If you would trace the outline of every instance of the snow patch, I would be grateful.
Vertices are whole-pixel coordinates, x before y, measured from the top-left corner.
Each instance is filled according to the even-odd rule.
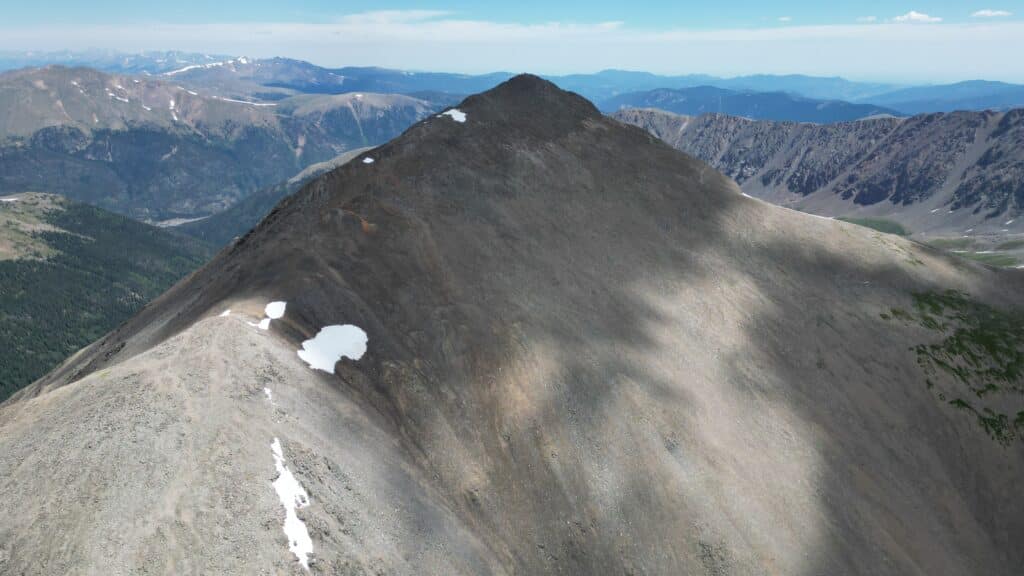
[[[1014,223],[1015,221],[1015,219],[1012,219],[1004,223],[1004,226],[1008,226]]]
[[[221,101],[234,103],[245,104],[260,107],[270,107],[277,106],[277,103],[254,102],[242,100],[227,98],[218,96],[214,96],[214,98]]]
[[[286,302],[282,301],[269,302],[265,307],[265,315],[271,319],[278,319],[284,316],[286,306]]]
[[[303,349],[297,351],[298,356],[312,368],[334,374],[334,366],[343,356],[358,361],[366,353],[368,337],[366,333],[360,328],[351,324],[326,326],[320,330],[314,338],[303,342]]]
[[[263,391],[267,400],[273,402],[272,392],[268,387],[264,387]]]
[[[309,505],[308,495],[302,486],[286,466],[281,445],[279,439],[275,437],[271,445],[275,466],[278,476],[272,484],[286,513],[283,529],[288,539],[289,549],[296,557],[302,566],[308,571],[309,567],[309,556],[313,550],[312,542],[306,525],[297,515],[296,511]]]
[[[463,112],[456,108],[452,108],[440,114],[439,117],[443,116],[447,116],[451,118],[455,121],[461,123],[465,123],[467,117],[466,113]]]
[[[373,158],[369,157],[365,157],[362,162],[365,164],[371,164],[375,162],[375,161]]]
[[[275,301],[268,303],[265,307],[264,312],[266,316],[257,323],[247,322],[250,326],[256,327],[262,330],[268,330],[272,319],[278,319],[284,316],[286,306],[286,302],[282,301]]]
[[[226,317],[230,316],[232,310],[228,309],[224,311],[217,317]]]
[[[10,203],[15,202],[19,200],[20,199],[15,197],[13,198],[0,198],[0,202]]]

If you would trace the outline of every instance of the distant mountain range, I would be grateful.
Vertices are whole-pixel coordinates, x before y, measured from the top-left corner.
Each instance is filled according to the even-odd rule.
[[[512,77],[510,71],[477,75],[388,69],[375,67],[324,67],[300,60],[281,58],[261,59],[176,51],[131,54],[106,51],[0,52],[0,70],[54,64],[91,67],[108,73],[142,75],[165,75],[184,85],[203,88],[211,94],[271,100],[301,93],[331,94],[352,92],[402,93],[441,93],[459,96],[488,89]],[[937,111],[997,109],[1002,110],[1024,106],[1024,86],[999,82],[973,81],[942,85],[909,87],[887,83],[851,81],[843,78],[800,75],[752,75],[726,78],[703,74],[661,75],[638,71],[605,70],[595,73],[546,76],[564,89],[576,92],[595,102],[601,103],[625,94],[663,89],[678,90],[701,87],[710,87],[741,92],[781,92],[814,100],[837,101],[888,108],[907,115]]]
[[[776,203],[828,216],[889,217],[916,233],[963,235],[1024,233],[1024,136],[1024,108],[1006,112],[963,112],[920,115],[905,119],[884,118],[823,125],[748,120],[719,114],[683,116],[661,111],[629,109],[615,112],[616,119],[642,127],[682,151],[703,159],[737,181],[747,193]]]
[[[106,50],[66,51],[0,51],[0,71],[28,67],[39,67],[56,64],[67,66],[84,66],[111,73],[126,74],[157,74],[177,69],[189,65],[202,64],[230,59],[232,56],[175,51],[150,51],[139,53],[128,53]]]
[[[386,142],[440,107],[434,103],[404,95],[363,93],[288,96],[273,102],[229,98],[182,86],[172,77],[136,77],[98,72],[89,68],[46,67],[0,73],[0,193],[30,190],[53,192],[146,220],[199,217],[221,211],[248,194],[286,180],[310,164],[326,161],[347,151]]]
[[[866,98],[864,101],[892,108],[906,114],[913,114],[962,110],[1003,110],[1024,106],[1024,86],[999,82],[983,81],[969,81],[946,85],[907,88]]]
[[[654,108],[679,114],[694,115],[705,113],[718,113],[757,119],[823,123],[841,122],[875,116],[900,114],[895,110],[871,104],[857,104],[835,100],[817,100],[782,92],[763,92],[737,91],[707,86],[693,88],[673,89],[662,89],[624,94],[602,102],[599,108],[608,113],[624,108]]]

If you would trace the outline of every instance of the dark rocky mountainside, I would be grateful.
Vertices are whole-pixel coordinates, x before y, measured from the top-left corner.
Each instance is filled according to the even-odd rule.
[[[875,116],[900,114],[893,109],[871,104],[858,104],[837,100],[817,100],[783,92],[760,92],[731,90],[707,86],[675,89],[661,88],[649,91],[620,94],[601,103],[602,110],[614,112],[624,108],[654,108],[678,114],[693,115],[716,113],[753,119],[802,122],[831,123],[855,120]]]
[[[301,95],[274,102],[236,101],[187,89],[168,81],[107,74],[84,68],[49,67],[0,74],[0,193],[34,189],[52,192],[141,219],[156,220],[204,216],[224,209],[255,191],[282,182],[308,165],[325,161],[345,152],[389,140],[436,109],[433,103],[405,96],[372,94],[325,96]]]
[[[706,161],[733,178],[751,195],[829,216],[860,214],[893,218],[915,231],[938,233],[1024,232],[1024,149],[1024,108],[1007,112],[966,112],[921,115],[906,119],[884,118],[826,125],[755,121],[715,114],[687,117],[656,110],[621,110],[614,115],[619,120],[642,127],[677,148]]]
[[[956,260],[920,244],[745,198],[732,180],[641,130],[605,117],[590,103],[534,76],[520,76],[413,126],[398,138],[313,181],[281,202],[258,226],[128,322],[0,406],[0,470],[9,470],[0,493],[0,566],[9,573],[270,573],[313,574],[826,574],[1015,575],[1024,562],[1023,430],[1019,319],[1024,275]],[[930,360],[939,350],[947,367],[971,360],[972,370],[948,371]],[[973,345],[994,339],[1006,344],[994,352]]]

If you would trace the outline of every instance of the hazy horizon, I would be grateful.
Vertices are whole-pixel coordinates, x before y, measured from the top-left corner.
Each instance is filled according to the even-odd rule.
[[[277,56],[305,60],[326,67],[365,66],[475,74],[502,71],[557,75],[613,69],[643,71],[665,75],[702,74],[729,77],[759,74],[840,77],[855,81],[906,84],[936,84],[977,79],[1024,83],[1024,62],[1017,55],[1024,52],[1024,21],[1016,19],[1018,1],[989,4],[934,1],[894,6],[878,2],[844,2],[827,8],[797,0],[765,6],[744,1],[703,6],[686,2],[691,17],[670,2],[631,3],[629,10],[603,1],[551,13],[535,2],[527,2],[517,14],[501,7],[481,7],[459,2],[438,3],[433,9],[412,8],[409,2],[392,2],[384,10],[349,2],[341,12],[322,2],[299,13],[276,8],[274,3],[225,1],[208,10],[191,1],[175,7],[147,6],[144,13],[123,2],[102,2],[87,9],[65,0],[44,8],[25,4],[8,10],[0,30],[0,51],[114,50],[128,52],[175,50],[263,58]]]

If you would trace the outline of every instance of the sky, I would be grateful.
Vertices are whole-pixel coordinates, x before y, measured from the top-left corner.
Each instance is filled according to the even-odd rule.
[[[615,68],[670,74],[702,73],[724,75],[797,73],[903,83],[942,82],[981,78],[1024,83],[1024,0],[865,0],[857,1],[785,0],[772,2],[748,0],[520,1],[490,2],[459,0],[412,1],[246,0],[178,0],[161,3],[102,0],[49,0],[42,2],[11,2],[0,10],[0,50],[114,49],[123,51],[176,50],[262,57],[279,56],[303,59],[323,66],[374,65],[405,69],[476,73],[498,71],[559,74]]]

